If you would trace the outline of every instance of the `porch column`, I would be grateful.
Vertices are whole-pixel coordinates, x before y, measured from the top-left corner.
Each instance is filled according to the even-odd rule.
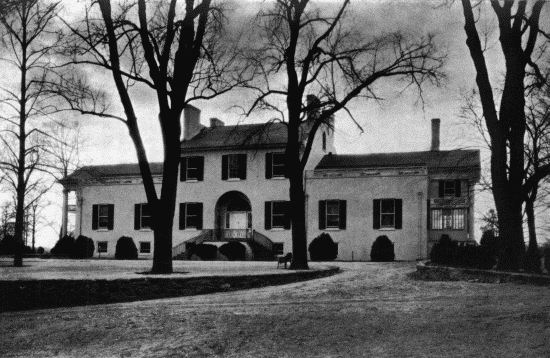
[[[63,190],[63,194],[62,215],[61,237],[63,237],[67,235],[68,218],[68,198],[69,190],[65,188]]]

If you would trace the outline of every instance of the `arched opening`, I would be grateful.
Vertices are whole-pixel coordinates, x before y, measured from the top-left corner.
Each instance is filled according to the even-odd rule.
[[[215,234],[217,239],[221,241],[238,241],[248,239],[252,237],[252,214],[250,201],[243,193],[236,191],[232,191],[224,194],[217,201],[215,209]]]

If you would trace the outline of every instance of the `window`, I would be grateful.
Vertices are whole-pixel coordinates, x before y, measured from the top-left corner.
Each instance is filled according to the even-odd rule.
[[[459,180],[440,180],[439,183],[439,197],[460,197],[461,195],[461,181]]]
[[[284,255],[284,243],[279,242],[275,242],[274,244],[273,242],[272,248],[274,256],[280,256]]]
[[[147,254],[151,253],[151,242],[147,241],[145,242],[140,242],[140,253],[143,254]]]
[[[204,177],[204,157],[200,156],[194,157],[182,157],[180,167],[180,181],[203,181]]]
[[[326,229],[346,229],[346,220],[347,202],[344,200],[327,200],[325,201],[319,201],[319,229],[323,230]]]
[[[327,142],[325,141],[327,141],[326,132],[323,132],[322,135],[322,149],[325,153],[326,151],[326,146]]]
[[[114,213],[114,204],[95,204],[92,208],[92,230],[113,230],[114,224],[114,219],[113,221]]]
[[[246,154],[232,154],[228,155],[222,155],[222,180],[235,179],[239,179],[243,180],[246,179]]]
[[[107,253],[108,249],[108,242],[106,241],[101,241],[97,242],[97,252],[100,253]]]
[[[265,229],[268,230],[275,228],[284,229],[290,229],[291,225],[291,221],[290,210],[288,210],[290,202],[282,201],[271,201],[269,202],[265,202]]]
[[[436,230],[464,230],[466,227],[466,209],[431,209],[431,229]]]
[[[135,230],[146,229],[150,229],[152,225],[151,226],[152,221],[150,208],[148,204],[143,203],[141,204],[135,204],[134,228]]]
[[[373,229],[402,229],[402,199],[387,199],[377,199],[373,200]]]
[[[284,153],[266,153],[266,179],[277,178],[285,178],[285,158]]]
[[[189,229],[202,229],[203,213],[203,203],[180,203],[179,228],[180,230]]]

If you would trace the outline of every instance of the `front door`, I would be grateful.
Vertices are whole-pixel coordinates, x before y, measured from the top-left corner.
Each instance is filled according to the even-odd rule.
[[[246,238],[246,233],[248,225],[247,219],[248,217],[247,212],[241,211],[235,212],[229,212],[229,229],[228,236],[231,238]]]

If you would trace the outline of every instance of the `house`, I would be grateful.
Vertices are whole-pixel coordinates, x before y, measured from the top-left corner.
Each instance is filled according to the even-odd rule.
[[[445,232],[458,241],[473,240],[473,224],[474,186],[479,180],[479,152],[471,150],[439,151],[439,120],[434,120],[432,150],[423,152],[352,155],[335,155],[333,124],[320,126],[307,164],[305,177],[308,236],[310,240],[322,232],[328,232],[339,244],[339,260],[369,260],[370,247],[377,236],[385,234],[395,243],[396,259],[411,260],[426,258],[431,245]],[[190,105],[184,112],[184,136],[181,143],[181,162],[173,238],[173,256],[191,258],[195,245],[207,242],[219,246],[236,240],[246,245],[246,259],[269,259],[291,250],[291,222],[288,214],[289,196],[283,156],[287,136],[285,123],[272,123],[226,126],[219,119],[211,118],[209,128],[200,124],[200,110]],[[67,190],[76,192],[77,200],[75,234],[91,237],[97,244],[95,256],[114,256],[116,242],[120,236],[131,236],[138,246],[140,257],[151,257],[153,250],[153,234],[150,228],[151,213],[148,208],[137,163],[83,167],[61,182]],[[155,182],[160,186],[162,164],[153,163],[151,167]],[[302,127],[302,136],[306,141],[310,125],[307,120]]]

